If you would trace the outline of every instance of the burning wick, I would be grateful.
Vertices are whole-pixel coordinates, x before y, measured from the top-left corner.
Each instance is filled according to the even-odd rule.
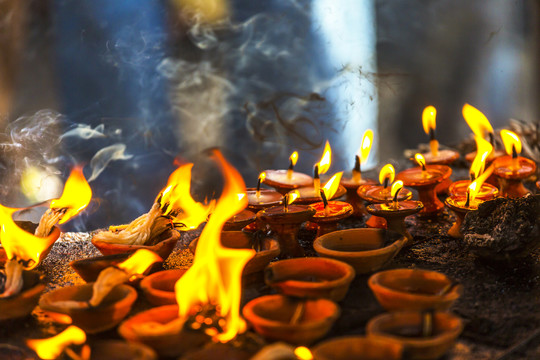
[[[320,184],[319,167],[317,163],[314,167],[314,185],[315,193],[319,192],[320,190]]]
[[[262,181],[263,183],[266,177],[266,173],[264,172],[262,172],[259,176],[257,184],[256,193],[256,197],[258,201],[260,197],[260,186]]]
[[[416,161],[421,168],[422,172],[422,174],[424,178],[428,176],[428,174],[426,170],[426,164],[425,159],[421,154],[417,153],[414,156],[415,161]]]
[[[436,158],[439,154],[438,153],[439,144],[435,137],[436,121],[436,111],[435,107],[431,106],[427,106],[424,110],[422,116],[422,121],[425,133],[429,135],[430,139],[430,145],[431,155]]]
[[[322,199],[324,206],[325,215],[328,216],[329,214],[328,202],[327,198],[323,189],[320,190],[320,195]]]
[[[298,190],[294,190],[285,194],[283,200],[284,208],[284,212],[288,212],[288,205],[295,201],[300,195],[299,191]]]
[[[355,165],[352,171],[352,180],[357,183],[360,183],[362,179],[361,170],[361,164],[366,162],[369,156],[373,141],[373,131],[369,129],[364,132],[362,139],[361,145],[357,155],[355,157]]]
[[[352,171],[352,177],[354,182],[359,183],[361,182],[361,164],[360,157],[357,155],[355,155],[355,163],[354,167]]]
[[[298,158],[298,152],[294,151],[290,156],[290,162],[289,167],[287,171],[287,179],[290,180],[292,179],[293,174],[294,170],[294,166],[296,165]]]
[[[388,185],[392,183],[394,179],[395,175],[395,171],[394,167],[390,164],[385,164],[381,169],[379,173],[379,181],[383,186],[383,192],[387,194],[389,190]]]
[[[314,165],[314,194],[318,194],[320,190],[320,174],[325,174],[329,170],[331,163],[331,150],[330,145],[328,141],[326,141],[324,151],[320,161]]]
[[[518,157],[521,152],[521,142],[517,134],[511,131],[504,129],[500,131],[501,138],[504,144],[507,154],[511,156],[512,160],[510,167],[511,170],[515,172],[519,169],[519,161]]]
[[[399,208],[399,204],[398,200],[399,192],[402,190],[403,186],[403,181],[399,180],[392,185],[391,192],[393,199],[392,203],[392,207],[393,209],[397,209]]]

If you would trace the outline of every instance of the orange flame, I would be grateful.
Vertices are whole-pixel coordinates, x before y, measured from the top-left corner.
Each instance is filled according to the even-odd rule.
[[[471,182],[467,188],[467,192],[469,199],[469,206],[472,207],[476,207],[475,200],[476,197],[486,179],[491,175],[494,169],[493,165],[492,165],[481,174],[478,178]]]
[[[72,344],[81,345],[86,342],[86,335],[83,330],[75,326],[70,326],[57,335],[47,339],[30,339],[26,340],[27,346],[36,352],[37,355],[42,359],[56,359],[60,356],[64,349]]]
[[[520,154],[522,149],[522,145],[520,140],[517,134],[511,131],[504,129],[500,131],[501,138],[505,147],[505,149],[508,155],[512,155],[513,153],[513,148],[515,148],[516,154]]]
[[[260,182],[263,183],[266,177],[266,172],[261,172],[259,176]]]
[[[223,191],[213,213],[201,234],[192,266],[188,270],[175,284],[175,289],[180,318],[185,319],[190,311],[198,305],[212,303],[218,305],[221,316],[225,317],[226,322],[223,327],[223,332],[214,335],[215,340],[225,342],[234,338],[237,333],[245,331],[246,323],[240,316],[241,284],[241,277],[244,266],[255,254],[254,250],[248,249],[234,249],[223,247],[220,241],[221,230],[225,222],[247,206],[246,196],[239,200],[236,194],[245,192],[245,184],[240,174],[223,157],[219,151],[213,150],[213,156],[217,161],[225,177],[225,183]]]
[[[372,130],[369,129],[364,132],[360,148],[358,151],[358,153],[360,160],[361,164],[364,164],[367,160],[369,156],[372,147],[374,134]]]
[[[166,187],[162,192],[162,204],[170,203],[170,209],[182,209],[181,213],[176,216],[174,220],[185,224],[187,229],[192,229],[196,228],[207,219],[214,206],[213,201],[206,205],[195,201],[190,194],[191,180],[191,171],[193,166],[192,162],[178,167],[170,176]]]
[[[403,187],[403,181],[399,180],[392,184],[391,191],[391,196],[394,197]]]
[[[298,160],[298,153],[299,152],[295,151],[290,155],[290,162],[291,162],[293,166],[295,166]]]
[[[86,208],[90,201],[92,196],[92,191],[88,183],[85,178],[82,170],[82,166],[77,166],[72,170],[70,175],[65,184],[63,192],[59,199],[51,200],[50,208],[57,208],[55,209],[67,208],[67,210],[59,221],[59,224],[63,224],[75,216],[81,211]]]
[[[162,261],[161,257],[152,251],[145,249],[139,249],[131,256],[128,259],[117,265],[117,267],[123,269],[127,273],[133,275],[141,274],[145,272],[147,268],[151,266],[153,263]]]
[[[301,346],[294,349],[294,354],[298,360],[313,360],[313,354],[307,347]]]
[[[300,193],[298,190],[294,190],[287,193],[288,194],[287,201],[287,205],[289,205],[293,203],[294,201],[300,197]]]
[[[423,111],[422,116],[422,120],[423,126],[425,133],[429,135],[430,131],[431,130],[435,131],[436,127],[436,108],[432,106],[427,106]]]
[[[319,174],[324,174],[329,170],[331,163],[331,149],[330,145],[328,141],[326,141],[324,151],[320,161],[316,164],[318,167]]]
[[[422,167],[423,168],[425,168],[426,164],[426,163],[425,159],[423,155],[419,153],[416,153],[414,156],[415,161],[419,164],[418,165]]]
[[[493,146],[487,141],[483,137],[475,136],[477,147],[477,153],[471,165],[470,169],[470,173],[475,180],[479,175],[484,171],[486,160],[489,156],[493,150]]]
[[[484,114],[474,107],[468,104],[465,104],[462,109],[462,113],[465,120],[475,135],[483,138],[489,133],[493,133],[493,129],[489,121]]]
[[[8,259],[17,259],[28,263],[25,268],[29,270],[35,268],[39,263],[41,254],[58,238],[60,230],[55,226],[52,232],[46,237],[39,237],[25,231],[16,225],[12,217],[12,214],[22,209],[4,207],[0,204],[0,221],[1,225],[0,232],[0,238]]]
[[[394,181],[395,175],[395,171],[394,167],[390,164],[385,164],[381,169],[379,175],[379,180],[381,184],[385,184],[385,179],[388,179],[388,183],[392,183]]]
[[[330,178],[326,184],[322,188],[324,193],[326,197],[326,199],[330,200],[338,190],[343,172],[338,172]]]

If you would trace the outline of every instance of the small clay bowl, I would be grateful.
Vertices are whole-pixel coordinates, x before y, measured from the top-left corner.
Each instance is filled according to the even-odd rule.
[[[144,245],[129,245],[109,243],[95,240],[92,237],[92,244],[104,255],[111,255],[125,253],[132,253],[140,249],[147,249],[157,253],[165,261],[167,258],[174,249],[180,237],[180,232],[174,229],[169,229],[160,234],[157,238],[152,241],[155,245],[148,246]]]
[[[370,320],[367,325],[366,330],[369,338],[382,339],[388,341],[395,341],[403,345],[405,356],[409,359],[436,359],[442,356],[454,343],[464,328],[461,319],[447,312],[438,312],[434,313],[433,322],[433,332],[432,336],[423,337],[421,334],[422,324],[422,313],[418,312],[395,312],[380,315]]]
[[[346,295],[350,285],[355,276],[355,270],[348,264],[337,260],[326,258],[309,257],[305,258],[297,258],[282,260],[272,263],[265,269],[265,280],[266,284],[275,288],[285,295],[305,298],[326,298],[337,302],[342,300]]]
[[[352,266],[355,270],[357,274],[364,274],[373,272],[388,264],[401,249],[407,241],[405,237],[398,233],[393,231],[383,229],[371,228],[358,228],[354,229],[340,230],[322,236],[314,240],[313,247],[319,256],[340,260]]]
[[[36,271],[32,270],[23,272],[23,289],[17,294],[10,297],[0,299],[0,321],[18,318],[26,316],[31,313],[38,303],[41,294],[45,288],[42,275]]]
[[[315,194],[315,191],[312,185],[307,187],[301,187],[297,189],[299,191],[300,195],[295,201],[296,204],[309,205],[318,202],[322,200],[319,194]],[[337,199],[346,194],[347,190],[344,186],[340,184],[337,190],[331,198],[326,200],[332,200]]]
[[[73,261],[69,264],[80,277],[86,282],[91,282],[96,281],[101,271],[108,267],[114,266],[128,259],[133,253],[121,253],[119,254],[100,256],[76,260]],[[151,273],[161,267],[162,262],[158,262],[149,267],[143,274],[144,275]],[[137,284],[140,280],[139,278],[137,281],[129,282],[131,284]]]
[[[437,310],[447,310],[460,296],[462,292],[462,286],[458,284],[454,284],[450,279],[443,274],[435,271],[416,269],[395,269],[380,272],[372,275],[368,281],[368,284],[381,306],[389,311],[408,310],[414,311]]]
[[[43,295],[39,302],[39,306],[44,310],[69,315],[72,319],[73,324],[79,327],[88,333],[96,333],[113,328],[128,314],[133,304],[137,298],[137,292],[130,286],[122,284],[115,287],[105,298],[99,306],[83,309],[76,309],[64,307],[55,302],[68,300],[79,301],[86,301],[90,300],[93,291],[92,287],[93,283],[59,288]]]
[[[292,190],[302,187],[308,186],[313,184],[313,178],[306,174],[293,171],[293,178],[290,180],[287,179],[287,170],[265,170],[266,176],[264,182],[265,184],[274,188],[275,190],[283,195]]]
[[[256,221],[256,214],[250,210],[244,209],[239,213],[231,218],[227,220],[223,227],[223,231],[240,231],[246,226]]]
[[[314,358],[318,360],[347,360],[351,359],[362,360],[402,360],[403,346],[396,342],[373,338],[367,338],[363,336],[346,336],[331,339],[318,344],[313,350]]]
[[[140,283],[140,287],[148,300],[151,304],[157,306],[168,305],[172,305],[176,304],[175,285],[178,280],[183,276],[187,269],[171,269],[157,272],[144,278]]]
[[[326,334],[339,316],[340,312],[338,305],[331,301],[326,299],[304,300],[295,299],[280,295],[265,295],[252,300],[245,305],[242,311],[243,315],[252,326],[257,333],[268,339],[285,341],[285,342],[298,345],[309,345]],[[297,321],[291,321],[302,305],[302,312]]]
[[[153,322],[161,324],[166,324],[178,318],[178,305],[165,305],[141,312],[123,322],[118,328],[119,334],[125,339],[130,342],[141,343],[155,350],[160,356],[171,357],[176,357],[191,349],[199,348],[211,339],[202,332],[194,331],[184,331],[163,335],[154,334],[141,336],[134,330],[137,326],[144,323]]]
[[[130,343],[119,340],[104,340],[93,343],[91,347],[91,355],[90,360],[157,360],[157,355],[154,350],[142,344],[133,342]]]
[[[258,272],[263,271],[265,267],[269,264],[271,260],[277,257],[280,253],[279,243],[275,237],[265,237],[261,242],[261,248],[249,262],[245,266],[243,272],[243,277]],[[254,242],[254,235],[238,231],[225,231],[221,233],[221,243],[224,247],[239,249],[252,249]],[[189,248],[194,255],[195,253],[198,242],[198,237],[190,243]]]

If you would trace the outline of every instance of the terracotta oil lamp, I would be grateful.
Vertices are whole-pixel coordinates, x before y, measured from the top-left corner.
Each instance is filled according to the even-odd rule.
[[[313,178],[306,174],[294,171],[294,166],[296,165],[298,158],[298,154],[295,150],[290,157],[290,164],[287,170],[264,170],[265,176],[264,183],[274,188],[283,195],[292,190],[302,187],[313,185]]]
[[[313,352],[314,358],[318,360],[347,360],[351,359],[364,360],[401,360],[403,353],[403,346],[396,342],[388,341],[383,339],[369,338],[362,336],[344,336],[324,341],[313,348]]]
[[[371,228],[356,228],[352,229],[341,230],[321,236],[315,239],[313,246],[315,250],[320,256],[339,260],[349,264],[354,268],[357,274],[362,274],[371,273],[388,264],[407,242],[406,238],[400,234],[390,230]]]
[[[357,192],[359,187],[362,185],[375,185],[377,181],[362,177],[361,165],[367,161],[373,142],[373,130],[366,130],[363,136],[361,146],[358,152],[359,154],[355,155],[355,164],[350,177],[342,177],[341,184],[346,188],[346,201],[353,206],[353,216],[360,217],[367,215],[363,200],[359,197]]]
[[[439,310],[443,311],[448,310],[451,306],[460,296],[462,292],[462,286],[456,283],[443,274],[435,271],[416,269],[394,269],[376,273],[369,278],[368,284],[379,303],[388,311],[398,311],[409,310],[414,311]]]
[[[431,165],[449,165],[458,159],[459,159],[459,153],[453,150],[448,149],[440,150],[439,148],[439,144],[435,137],[436,123],[436,109],[432,106],[427,106],[424,110],[422,116],[422,122],[425,133],[430,136],[430,152],[421,154],[425,157],[426,164]],[[453,182],[448,178],[436,186],[436,193],[442,193],[447,192],[448,188]]]
[[[463,325],[460,318],[447,312],[424,313],[418,312],[394,312],[380,315],[370,320],[365,328],[369,338],[374,338],[388,341],[397,342],[402,345],[408,359],[417,360],[437,359],[444,355],[455,342],[463,329]]]
[[[140,287],[146,298],[153,306],[174,305],[177,303],[176,299],[174,286],[178,280],[184,275],[187,270],[185,269],[171,269],[158,272],[148,276],[143,279],[140,284]]]
[[[424,208],[423,204],[418,201],[410,200],[398,201],[399,193],[403,188],[403,182],[399,180],[392,185],[391,191],[392,201],[388,203],[372,204],[367,206],[367,210],[370,214],[384,218],[387,223],[387,228],[403,235],[407,240],[406,246],[408,245],[412,245],[413,241],[413,237],[408,231],[405,224],[405,217],[416,214]]]
[[[493,163],[494,168],[494,173],[499,179],[501,186],[501,196],[516,198],[521,197],[531,192],[523,186],[522,181],[536,173],[536,163],[529,159],[519,156],[521,152],[521,142],[516,134],[507,130],[501,130],[501,137],[505,146],[506,151],[508,155],[496,159]]]
[[[332,197],[338,186],[343,172],[339,172],[332,177],[320,190],[320,195],[324,201],[310,205],[316,212],[311,221],[318,225],[317,236],[320,236],[337,230],[337,222],[348,217],[353,213],[353,207],[348,203],[340,201],[328,201],[327,199]]]
[[[379,180],[382,185],[363,185],[359,187],[357,192],[360,197],[367,202],[376,204],[381,203],[387,203],[393,200],[391,193],[391,188],[390,186],[394,180],[395,174],[395,169],[391,164],[387,164],[381,168],[379,175]],[[373,215],[372,215],[365,224],[369,227],[376,228],[386,228],[387,224],[385,218]],[[412,192],[408,189],[404,189],[398,193],[398,201],[409,200],[412,196]]]
[[[418,213],[418,216],[425,217],[430,217],[435,216],[441,212],[444,208],[444,204],[439,200],[436,194],[435,187],[443,181],[449,178],[452,172],[451,168],[445,165],[426,165],[422,155],[417,153],[415,157],[420,166],[405,170],[397,174],[396,179],[403,181],[404,186],[411,187],[418,191],[419,199],[425,207]]]
[[[288,343],[300,345],[308,345],[312,343],[325,335],[330,329],[339,316],[340,312],[339,307],[332,301],[325,299],[315,299],[309,300],[292,298],[281,295],[265,295],[252,300],[245,305],[242,311],[243,315],[257,333],[270,340],[280,340]]]
[[[248,188],[246,191],[248,198],[248,205],[247,209],[255,213],[255,214],[259,211],[265,209],[269,207],[280,205],[282,200],[282,194],[274,190],[260,188],[261,184],[266,177],[266,173],[264,172],[259,175],[259,176],[256,188]],[[265,225],[256,221],[248,225],[242,230],[246,231],[255,231],[264,229]]]
[[[271,207],[257,212],[257,218],[269,225],[271,229],[277,233],[281,252],[281,257],[296,257],[304,255],[304,251],[298,242],[297,237],[298,232],[302,224],[312,218],[316,211],[311,207],[304,205],[289,205],[299,196],[296,189],[284,195],[283,205]]]
[[[42,293],[45,288],[42,275],[36,271],[24,271],[22,275],[22,283],[23,285],[19,292],[9,297],[0,298],[0,322],[6,320],[20,318],[29,315],[36,306]]]
[[[223,228],[224,231],[240,231],[245,227],[255,222],[256,218],[256,214],[250,210],[244,209],[239,213],[235,215],[226,222]]]
[[[344,262],[328,258],[307,257],[283,260],[271,263],[265,270],[265,280],[266,284],[275,288],[285,295],[306,298],[326,298],[335,301],[341,301],[346,295],[350,285],[356,274],[354,270],[351,266]]]

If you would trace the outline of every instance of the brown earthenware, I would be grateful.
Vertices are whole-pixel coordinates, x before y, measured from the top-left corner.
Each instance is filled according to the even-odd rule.
[[[434,314],[433,321],[433,334],[430,336],[422,336],[422,313],[418,312],[396,312],[383,314],[372,319],[368,323],[366,329],[369,338],[373,338],[397,342],[403,346],[407,359],[436,359],[444,355],[457,339],[463,329],[463,325],[461,319],[447,312],[438,312]]]
[[[32,270],[30,271],[23,271],[23,289],[17,294],[10,297],[0,299],[0,321],[23,317],[29,315],[38,303],[41,294],[45,288],[43,281],[43,276],[37,271]]]
[[[277,257],[280,253],[280,249],[278,240],[275,237],[267,236],[260,241],[260,248],[245,266],[242,274],[245,276],[258,272],[263,271],[265,267],[269,264],[271,260]],[[221,234],[221,244],[226,247],[240,249],[252,249],[257,247],[255,243],[255,235],[250,234],[239,231],[223,231]],[[190,243],[189,248],[192,253],[195,254],[198,238],[196,238]]]
[[[402,360],[403,346],[397,342],[374,338],[367,338],[363,336],[346,336],[331,339],[318,344],[313,350],[314,358],[318,360],[347,360],[351,359],[360,360]]]
[[[223,227],[223,231],[239,231],[246,226],[256,221],[256,214],[250,210],[244,209],[239,213],[235,215],[231,218],[227,220]]]
[[[419,311],[432,310],[447,310],[460,296],[462,292],[462,286],[454,283],[447,277],[443,274],[435,271],[416,269],[396,269],[379,272],[373,275],[369,279],[368,284],[380,304],[388,311],[409,310]]]
[[[152,348],[161,356],[176,357],[191,349],[198,348],[211,339],[202,332],[194,331],[181,331],[177,333],[148,335],[141,336],[134,330],[138,325],[150,322],[162,324],[166,324],[174,320],[178,317],[178,305],[165,305],[141,312],[128,319],[121,324],[118,329],[119,334],[125,339],[130,342],[141,343]]]
[[[57,289],[43,295],[39,302],[39,306],[44,310],[69,315],[72,319],[73,324],[79,327],[88,333],[96,333],[113,328],[129,313],[132,305],[137,298],[137,292],[130,286],[122,284],[115,287],[105,298],[99,306],[81,309],[76,309],[63,306],[57,302],[70,300],[84,302],[90,300],[93,291],[92,287],[94,283],[89,283],[83,285],[69,286]]]
[[[265,280],[266,284],[275,288],[282,293],[286,295],[305,298],[326,298],[335,301],[341,301],[347,294],[350,284],[355,276],[355,270],[349,265],[341,261],[327,258],[308,257],[283,260],[272,263],[265,269]]]
[[[524,180],[536,173],[536,163],[532,160],[519,156],[515,159],[508,155],[497,158],[492,162],[495,168],[493,173],[497,176],[501,185],[501,196],[512,198],[520,198],[531,192],[522,184]],[[512,170],[513,163],[517,163],[517,169]]]
[[[183,276],[187,269],[171,269],[157,272],[144,278],[140,283],[140,287],[148,300],[152,305],[159,306],[176,304],[175,285],[178,280]]]
[[[358,228],[354,229],[341,230],[324,235],[316,239],[313,245],[316,252],[321,256],[342,261],[352,266],[355,270],[357,274],[363,274],[370,273],[379,269],[389,263],[405,244],[406,240],[402,235],[396,232],[388,230],[372,228]]]
[[[362,217],[368,215],[364,204],[364,200],[359,197],[357,192],[358,188],[362,185],[375,185],[377,181],[370,179],[366,179],[362,178],[360,182],[355,182],[352,177],[346,178],[342,177],[341,183],[346,189],[346,201],[353,206],[353,214],[352,216],[361,218]]]
[[[283,195],[292,190],[302,187],[308,186],[313,184],[313,178],[306,174],[293,171],[293,179],[290,181],[286,179],[287,170],[265,170],[266,176],[264,180],[265,184],[274,188],[275,190]]]
[[[252,326],[257,333],[271,340],[278,340],[297,345],[309,345],[326,334],[339,316],[340,312],[339,307],[333,302],[327,299],[305,300],[294,299],[281,295],[266,295],[252,300],[245,305],[242,311],[243,315]]]
[[[133,342],[130,343],[118,340],[102,340],[92,344],[91,349],[91,355],[90,360],[157,360],[157,355],[154,350],[142,344]]]
[[[104,255],[111,255],[125,253],[132,253],[140,249],[147,249],[157,253],[165,261],[167,258],[174,249],[180,237],[180,232],[174,229],[169,229],[160,234],[157,239],[156,239],[151,242],[156,244],[150,246],[142,245],[130,245],[109,243],[95,240],[92,237],[92,244]]]

